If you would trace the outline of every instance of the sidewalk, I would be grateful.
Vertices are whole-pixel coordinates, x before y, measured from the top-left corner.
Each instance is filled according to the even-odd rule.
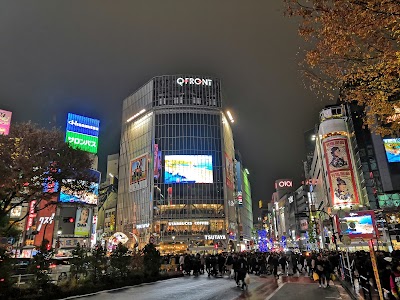
[[[352,298],[354,300],[369,300],[369,296],[367,294],[367,298],[364,297],[364,294],[362,290],[359,290],[362,288],[358,285],[358,281],[355,282],[355,287],[354,287],[347,281],[341,279],[340,276],[337,276],[337,280]],[[372,300],[379,300],[379,296],[378,292],[371,288],[372,298]]]

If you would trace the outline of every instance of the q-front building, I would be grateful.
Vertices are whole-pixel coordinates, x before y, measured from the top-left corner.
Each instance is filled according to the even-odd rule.
[[[233,137],[230,125],[233,121],[231,114],[222,110],[221,83],[217,78],[205,76],[182,75],[156,76],[123,101],[123,106],[119,169],[119,182],[116,225],[116,229],[129,237],[128,246],[141,248],[149,242],[154,243],[162,253],[226,251],[237,250],[240,238],[237,209],[238,205],[235,193],[234,170],[235,153]]]

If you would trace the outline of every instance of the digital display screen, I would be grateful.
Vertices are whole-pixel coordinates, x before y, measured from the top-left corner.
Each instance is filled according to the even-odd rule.
[[[345,230],[341,230],[342,235],[343,234],[356,235],[374,234],[374,226],[372,217],[373,216],[365,214],[367,215],[348,216],[343,218],[340,218],[340,223],[343,224],[343,223],[347,225],[347,229]]]
[[[400,138],[395,138],[393,139],[383,139],[386,155],[389,163],[396,163],[400,162]]]
[[[164,183],[168,184],[179,183],[213,183],[213,169],[212,156],[210,155],[165,155],[165,162]]]
[[[60,202],[69,203],[81,203],[97,205],[98,199],[98,194],[99,184],[97,183],[91,183],[90,187],[90,191],[74,191],[67,187],[63,185],[61,188],[60,197]],[[71,179],[67,179],[66,181],[71,183],[72,181]]]

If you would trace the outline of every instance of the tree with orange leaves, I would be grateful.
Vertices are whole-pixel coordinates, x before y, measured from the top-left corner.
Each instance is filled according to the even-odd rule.
[[[305,40],[309,48],[305,50],[304,60],[301,64],[305,76],[309,81],[309,87],[319,93],[323,93],[333,97],[339,96],[341,100],[349,102],[355,101],[365,108],[365,118],[364,123],[376,133],[384,135],[398,135],[400,131],[400,0],[284,0],[286,5],[286,15],[300,17],[299,33]]]

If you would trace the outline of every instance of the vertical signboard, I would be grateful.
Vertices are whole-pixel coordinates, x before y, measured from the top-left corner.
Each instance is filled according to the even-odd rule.
[[[129,190],[130,192],[141,189],[147,186],[147,175],[148,171],[147,158],[147,152],[146,154],[139,156],[135,158],[130,161],[129,185]]]
[[[91,226],[92,211],[90,208],[86,207],[81,207],[77,209],[76,216],[74,234],[74,236],[79,237],[89,237],[91,234]]]
[[[37,225],[36,230],[39,233],[35,235],[34,241],[34,245],[40,246],[44,239],[48,240],[51,245],[52,243],[53,235],[55,223],[54,219],[56,211],[56,204],[48,205],[48,201],[42,199],[39,204],[39,209],[37,215]],[[58,201],[56,196],[49,200],[54,202]]]
[[[360,205],[356,185],[355,176],[353,170],[353,165],[350,154],[348,140],[346,137],[332,137],[324,140],[323,142],[323,146],[328,173],[329,184],[331,192],[332,206],[355,205]]]
[[[70,113],[69,113],[67,118],[66,133],[66,142],[75,148],[84,151],[96,154],[98,149],[98,141],[100,120],[96,119]]]
[[[154,144],[154,159],[153,163],[154,171],[154,179],[158,180],[159,179],[160,179],[162,168],[161,169],[162,158],[162,154],[159,148],[158,144]]]
[[[225,153],[225,163],[226,181],[226,186],[232,189],[234,188],[234,181],[233,166],[233,162],[231,158]]]
[[[10,128],[12,112],[4,110],[0,110],[0,135],[8,135],[9,133],[9,128]]]

